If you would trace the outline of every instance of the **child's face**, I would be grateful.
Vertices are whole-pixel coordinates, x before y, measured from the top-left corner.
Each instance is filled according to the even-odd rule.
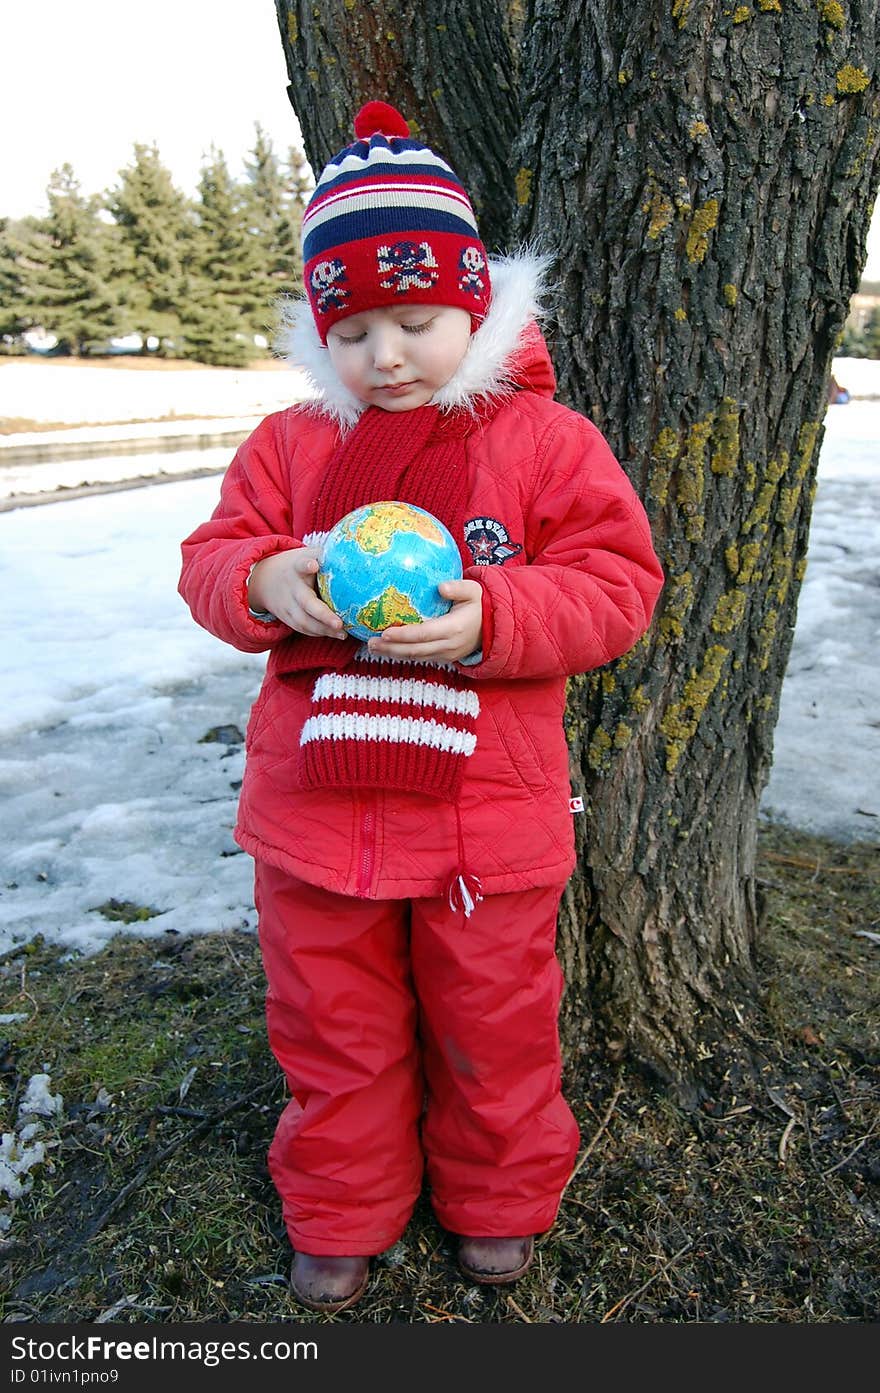
[[[471,335],[471,318],[465,309],[449,306],[407,304],[360,312],[337,322],[327,334],[327,346],[331,360],[341,380],[361,401],[395,413],[422,407],[452,377],[467,352]]]

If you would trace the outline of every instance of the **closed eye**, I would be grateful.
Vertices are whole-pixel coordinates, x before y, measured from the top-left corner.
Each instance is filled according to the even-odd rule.
[[[400,324],[400,328],[407,334],[419,334],[427,332],[432,326],[434,322],[434,317],[419,324]],[[337,329],[335,336],[339,342],[346,344],[356,344],[366,339],[366,330],[357,335],[342,335]]]

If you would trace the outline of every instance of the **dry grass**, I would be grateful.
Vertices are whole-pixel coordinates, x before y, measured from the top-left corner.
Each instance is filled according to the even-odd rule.
[[[760,871],[767,903],[759,966],[762,1025],[748,1043],[757,1073],[728,1068],[714,1097],[695,1113],[683,1112],[632,1068],[596,1062],[570,1096],[584,1136],[581,1157],[553,1230],[540,1240],[534,1268],[512,1290],[472,1287],[456,1272],[452,1239],[437,1225],[424,1195],[401,1243],[375,1261],[371,1289],[357,1308],[329,1320],[369,1323],[860,1322],[877,1320],[880,1304],[880,1069],[876,980],[879,946],[863,934],[880,932],[877,846],[841,847],[772,827],[763,831]],[[262,1015],[263,981],[254,937],[231,935],[192,940],[119,938],[97,956],[67,962],[38,943],[2,964],[2,1012],[27,1012],[28,1020],[10,1026],[0,1069],[11,1118],[30,1075],[45,1069],[66,1103],[48,1166],[38,1171],[31,1193],[19,1200],[0,1257],[1,1320],[87,1323],[110,1311],[118,1322],[320,1321],[291,1304],[286,1288],[290,1254],[264,1158],[284,1092],[266,1044]],[[105,1112],[92,1106],[101,1087],[113,1098]]]

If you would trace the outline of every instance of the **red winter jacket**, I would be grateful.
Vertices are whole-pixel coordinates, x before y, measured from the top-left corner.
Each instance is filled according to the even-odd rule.
[[[642,505],[601,434],[587,419],[552,400],[555,378],[543,338],[532,320],[534,268],[526,258],[492,264],[493,302],[486,323],[493,335],[475,334],[463,367],[443,392],[451,403],[502,390],[504,404],[466,441],[471,481],[466,538],[476,563],[463,573],[484,588],[483,659],[475,666],[458,665],[473,680],[480,704],[476,749],[468,760],[459,803],[466,860],[487,894],[564,883],[575,866],[568,756],[562,721],[567,676],[594,669],[625,653],[647,629],[663,580]],[[303,349],[309,321],[302,313],[294,337],[298,356],[324,388],[324,399],[270,415],[239,449],[223,481],[221,501],[212,518],[184,541],[180,590],[201,626],[247,653],[271,649],[264,683],[251,713],[246,739],[247,760],[235,837],[250,854],[335,892],[378,899],[442,895],[458,862],[455,808],[430,796],[376,789],[305,791],[297,782],[300,730],[309,713],[314,672],[275,676],[284,647],[299,639],[282,623],[263,624],[249,613],[246,581],[255,562],[303,542],[296,525],[340,436],[340,420],[352,419],[352,402],[327,379],[327,355],[319,342]]]

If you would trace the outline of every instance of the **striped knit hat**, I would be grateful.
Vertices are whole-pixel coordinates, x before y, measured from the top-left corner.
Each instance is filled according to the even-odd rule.
[[[412,138],[406,120],[397,110],[384,102],[370,102],[359,111],[354,124],[356,141],[339,152],[323,170],[303,217],[304,284],[322,343],[334,322],[359,312],[406,302],[461,307],[471,314],[473,328],[485,317],[491,293],[487,259],[468,194],[450,166],[429,148]]]

